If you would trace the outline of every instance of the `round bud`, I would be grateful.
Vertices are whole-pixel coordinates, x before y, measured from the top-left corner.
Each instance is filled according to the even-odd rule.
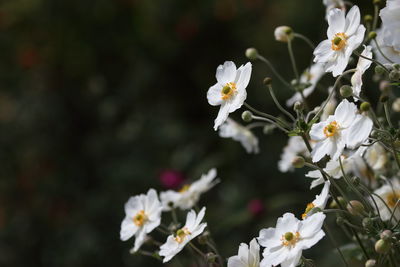
[[[392,70],[389,74],[389,79],[392,81],[396,81],[400,80],[400,72],[396,70]]]
[[[382,103],[384,103],[388,101],[389,99],[390,98],[386,95],[381,95],[379,101]]]
[[[350,87],[352,86],[347,85],[343,85],[340,89],[340,95],[344,98],[346,98],[352,96],[353,92],[352,88]]]
[[[336,222],[338,226],[342,226],[344,223],[344,218],[339,216],[336,218]]]
[[[382,80],[379,85],[379,89],[384,93],[390,92],[389,91],[391,87],[390,82],[386,80]]]
[[[381,4],[381,0],[373,0],[373,4],[376,5],[380,5]]]
[[[363,205],[360,201],[355,200],[351,200],[346,207],[349,212],[350,213],[355,216],[359,216],[363,214],[365,211],[365,209]]]
[[[372,22],[373,20],[373,16],[368,14],[364,16],[364,21],[367,22]]]
[[[394,69],[399,70],[400,70],[400,64],[396,63],[392,65]]]
[[[376,266],[376,260],[372,259],[370,259],[365,262],[365,267],[372,267]]]
[[[251,122],[253,118],[252,115],[253,114],[249,111],[247,110],[243,112],[241,116],[243,121],[249,123],[247,122]]]
[[[302,102],[298,101],[296,101],[293,108],[294,108],[295,111],[302,111],[304,108],[304,104]]]
[[[392,231],[388,230],[384,230],[380,235],[380,238],[386,241],[389,241],[391,238],[393,234]]]
[[[391,243],[390,241],[386,241],[382,239],[379,239],[375,244],[375,251],[380,254],[383,254],[387,252],[391,249]]]
[[[264,77],[263,84],[269,86],[267,85],[271,85],[272,81],[272,78],[268,77],[266,77],[265,79]]]
[[[353,185],[357,187],[358,186],[360,185],[360,178],[359,178],[355,176],[353,177],[352,177],[351,181]]]
[[[305,159],[303,157],[299,156],[295,157],[292,161],[292,163],[293,167],[297,168],[301,168],[303,167],[305,163]]]
[[[374,31],[371,31],[368,35],[369,39],[375,39],[377,35],[378,34]]]
[[[383,75],[385,72],[385,70],[382,66],[378,65],[374,68],[376,74],[381,75]]]
[[[288,41],[293,39],[294,38],[293,31],[290,27],[286,26],[280,26],[275,29],[274,34],[276,40],[282,42],[288,42]]]
[[[369,111],[369,110],[371,106],[369,102],[363,102],[362,104],[361,102],[360,109],[362,111]]]
[[[257,59],[258,55],[258,51],[254,48],[248,48],[247,50],[246,48],[245,54],[248,59],[253,60]]]
[[[393,111],[398,112],[400,112],[400,98],[397,98],[393,101],[392,106]]]

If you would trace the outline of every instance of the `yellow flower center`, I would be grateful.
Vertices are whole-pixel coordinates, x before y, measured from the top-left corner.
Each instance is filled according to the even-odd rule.
[[[290,232],[286,232],[286,233],[282,235],[281,240],[283,245],[286,246],[294,247],[296,243],[300,240],[300,233],[298,232],[294,233]]]
[[[227,100],[229,99],[236,93],[237,89],[236,87],[236,83],[233,82],[229,82],[222,88],[221,93],[221,97],[223,100]]]
[[[307,204],[305,211],[302,215],[302,219],[304,219],[307,215],[315,206],[313,203],[308,203],[310,204]]]
[[[333,39],[330,41],[332,42],[331,46],[332,50],[338,51],[342,49],[346,46],[347,42],[347,38],[348,38],[346,34],[344,33],[337,33]]]
[[[190,186],[191,185],[185,184],[186,185],[182,186],[182,188],[177,192],[182,193],[183,193],[189,190]]]
[[[178,230],[177,231],[175,237],[175,241],[179,243],[182,243],[186,237],[186,236],[191,234],[191,232],[185,227],[183,228],[182,228]]]
[[[145,214],[144,210],[140,210],[133,218],[133,221],[135,225],[139,227],[143,226],[143,225],[148,219],[147,215]]]
[[[393,192],[389,194],[386,197],[386,201],[388,205],[390,208],[394,208],[400,197],[400,196],[399,192]]]
[[[334,136],[337,132],[339,128],[339,126],[337,122],[336,121],[332,121],[330,124],[324,127],[323,131],[326,137],[330,137]]]

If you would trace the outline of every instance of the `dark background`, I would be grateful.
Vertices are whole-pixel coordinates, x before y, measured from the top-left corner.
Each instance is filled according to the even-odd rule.
[[[163,0],[99,0],[93,1],[71,0],[10,0],[0,2],[0,266],[124,266],[159,266],[156,260],[128,254],[134,239],[124,242],[119,240],[120,224],[124,216],[123,206],[129,196],[146,192],[150,187],[164,191],[158,176],[165,170],[177,170],[189,179],[195,179],[212,167],[217,167],[222,182],[201,198],[201,204],[207,206],[207,222],[224,257],[236,254],[240,242],[248,242],[264,227],[274,226],[277,218],[288,211],[300,214],[318,192],[308,190],[310,180],[303,178],[303,171],[281,174],[277,169],[277,162],[288,137],[276,131],[271,135],[263,135],[261,128],[255,131],[260,138],[261,154],[248,156],[238,142],[219,138],[212,125],[219,109],[208,105],[206,95],[208,88],[215,83],[215,68],[226,60],[232,60],[238,65],[248,62],[243,53],[247,47],[255,46],[290,81],[293,76],[286,45],[275,41],[273,33],[276,26],[288,25],[318,43],[326,37],[325,9],[321,1],[268,0]],[[263,63],[254,62],[252,79],[248,88],[248,103],[272,114],[278,114],[261,82],[270,72]],[[325,239],[317,247],[305,253],[327,267],[335,264],[331,244]],[[301,40],[295,40],[294,45],[300,71],[307,67],[312,51]],[[263,213],[256,215],[248,210],[248,205],[255,198],[264,203]],[[274,85],[276,93],[283,103],[292,93],[275,81]],[[239,121],[241,111],[232,116]]]

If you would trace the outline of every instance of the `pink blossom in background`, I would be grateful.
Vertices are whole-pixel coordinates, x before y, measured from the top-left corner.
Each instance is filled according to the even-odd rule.
[[[258,199],[254,199],[250,200],[247,207],[249,212],[254,216],[259,216],[263,214],[265,209],[262,200]]]
[[[169,169],[167,169],[160,172],[159,178],[162,185],[164,187],[167,189],[176,189],[181,187],[185,178],[182,172],[175,170]]]

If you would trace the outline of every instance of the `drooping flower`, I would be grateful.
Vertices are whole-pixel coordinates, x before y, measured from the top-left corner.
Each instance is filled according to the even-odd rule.
[[[324,184],[324,186],[320,194],[315,196],[315,198],[311,203],[307,204],[307,206],[304,213],[302,215],[302,219],[304,219],[310,216],[311,215],[309,215],[312,210],[317,208],[321,210],[323,210],[325,207],[330,196],[329,193],[330,186],[330,182],[328,181],[327,180]]]
[[[327,21],[328,19],[329,11],[336,8],[336,9],[340,9],[344,11],[346,11],[346,9],[345,4],[343,0],[323,0],[323,3],[326,7],[326,15],[325,17]]]
[[[390,220],[393,210],[395,215],[393,215],[396,220],[400,220],[400,207],[395,208],[400,204],[400,184],[397,178],[395,178],[381,187],[374,191],[375,194],[381,196],[379,198],[374,195],[371,195],[377,204],[381,218],[385,221]],[[381,197],[384,200],[384,202],[380,199]]]
[[[373,124],[371,119],[365,115],[357,114],[357,107],[353,104],[344,99],[338,106],[335,111],[334,115],[329,116],[326,120],[312,125],[310,132],[311,139],[317,142],[311,153],[313,162],[317,162],[326,155],[330,156],[332,160],[337,160],[342,153],[344,148],[347,147],[352,149],[358,146],[367,139],[372,129]]]
[[[212,168],[207,174],[203,174],[200,179],[196,181],[191,184],[186,184],[178,191],[169,190],[164,192],[159,193],[163,208],[163,211],[168,211],[174,208],[179,208],[183,210],[191,209],[195,204],[199,201],[200,195],[206,192],[219,182],[216,180],[217,172],[215,168]]]
[[[323,75],[325,73],[323,64],[317,63],[318,64],[313,64],[310,68],[304,71],[300,78],[300,83],[309,84],[311,84],[309,86],[304,89],[302,93],[303,93],[304,97],[308,97],[314,90],[318,82]],[[293,104],[297,101],[301,101],[302,99],[300,92],[296,92],[291,98],[287,100],[286,105],[289,106],[293,106]]]
[[[396,0],[387,0],[385,8],[381,9],[380,16],[382,21],[383,41],[386,45],[392,47],[398,51],[400,51],[400,15],[399,17],[400,11],[400,1]]]
[[[353,94],[359,97],[360,96],[361,88],[363,84],[362,80],[362,76],[367,69],[369,68],[373,61],[360,57],[357,64],[356,68],[356,72],[352,75],[351,81],[353,92]],[[372,58],[373,55],[371,46],[366,46],[361,54],[361,55],[368,58]],[[357,101],[359,99],[354,97],[354,100]]]
[[[163,264],[169,261],[185,247],[185,245],[198,236],[203,232],[207,225],[207,223],[201,223],[205,215],[205,209],[207,208],[203,207],[198,214],[193,210],[188,212],[185,225],[181,228],[173,235],[168,236],[167,241],[160,248],[159,256],[164,257]]]
[[[220,137],[227,138],[232,138],[232,139],[240,142],[245,149],[247,153],[255,153],[255,154],[259,152],[258,142],[258,138],[247,128],[241,125],[233,120],[229,118],[227,118],[227,120],[223,123],[219,129],[219,133]]]
[[[280,161],[278,163],[278,167],[281,172],[286,172],[295,170],[292,163],[295,158],[300,155],[307,157],[309,156],[309,153],[305,144],[303,140],[300,136],[291,136],[289,138],[287,146],[285,146],[281,155]]]
[[[121,226],[120,237],[122,241],[126,241],[133,236],[135,236],[135,242],[133,250],[135,253],[145,241],[146,235],[160,225],[161,219],[162,206],[154,189],[150,189],[147,193],[147,195],[143,194],[137,196],[131,197],[125,205],[125,212],[126,216],[122,222]]]
[[[268,267],[280,265],[283,267],[295,267],[299,263],[303,250],[310,248],[325,236],[325,234],[321,228],[326,217],[321,211],[308,217],[301,221],[297,219],[292,213],[286,213],[278,219],[276,227],[261,230],[258,238],[259,244],[265,248],[263,252],[263,259],[260,266],[263,267]]]
[[[214,129],[216,131],[221,124],[224,123],[230,113],[233,112],[241,107],[247,96],[246,88],[249,82],[251,74],[252,66],[250,62],[243,66],[241,66],[237,69],[235,64],[231,61],[227,61],[222,65],[218,66],[216,74],[217,83],[209,88],[207,94],[207,98],[210,105],[215,106],[221,106],[217,117],[215,120]]]
[[[250,246],[244,243],[241,243],[239,247],[238,254],[229,258],[228,261],[227,266],[230,267],[259,267],[260,265],[260,247],[255,238],[250,241]]]
[[[352,52],[362,43],[365,31],[365,27],[360,24],[360,12],[358,6],[353,6],[345,17],[345,11],[336,8],[329,11],[328,18],[329,28],[328,26],[327,35],[328,39],[321,42],[314,51],[314,62],[325,63],[325,72],[332,72],[333,76],[335,77],[343,73],[347,65]]]

